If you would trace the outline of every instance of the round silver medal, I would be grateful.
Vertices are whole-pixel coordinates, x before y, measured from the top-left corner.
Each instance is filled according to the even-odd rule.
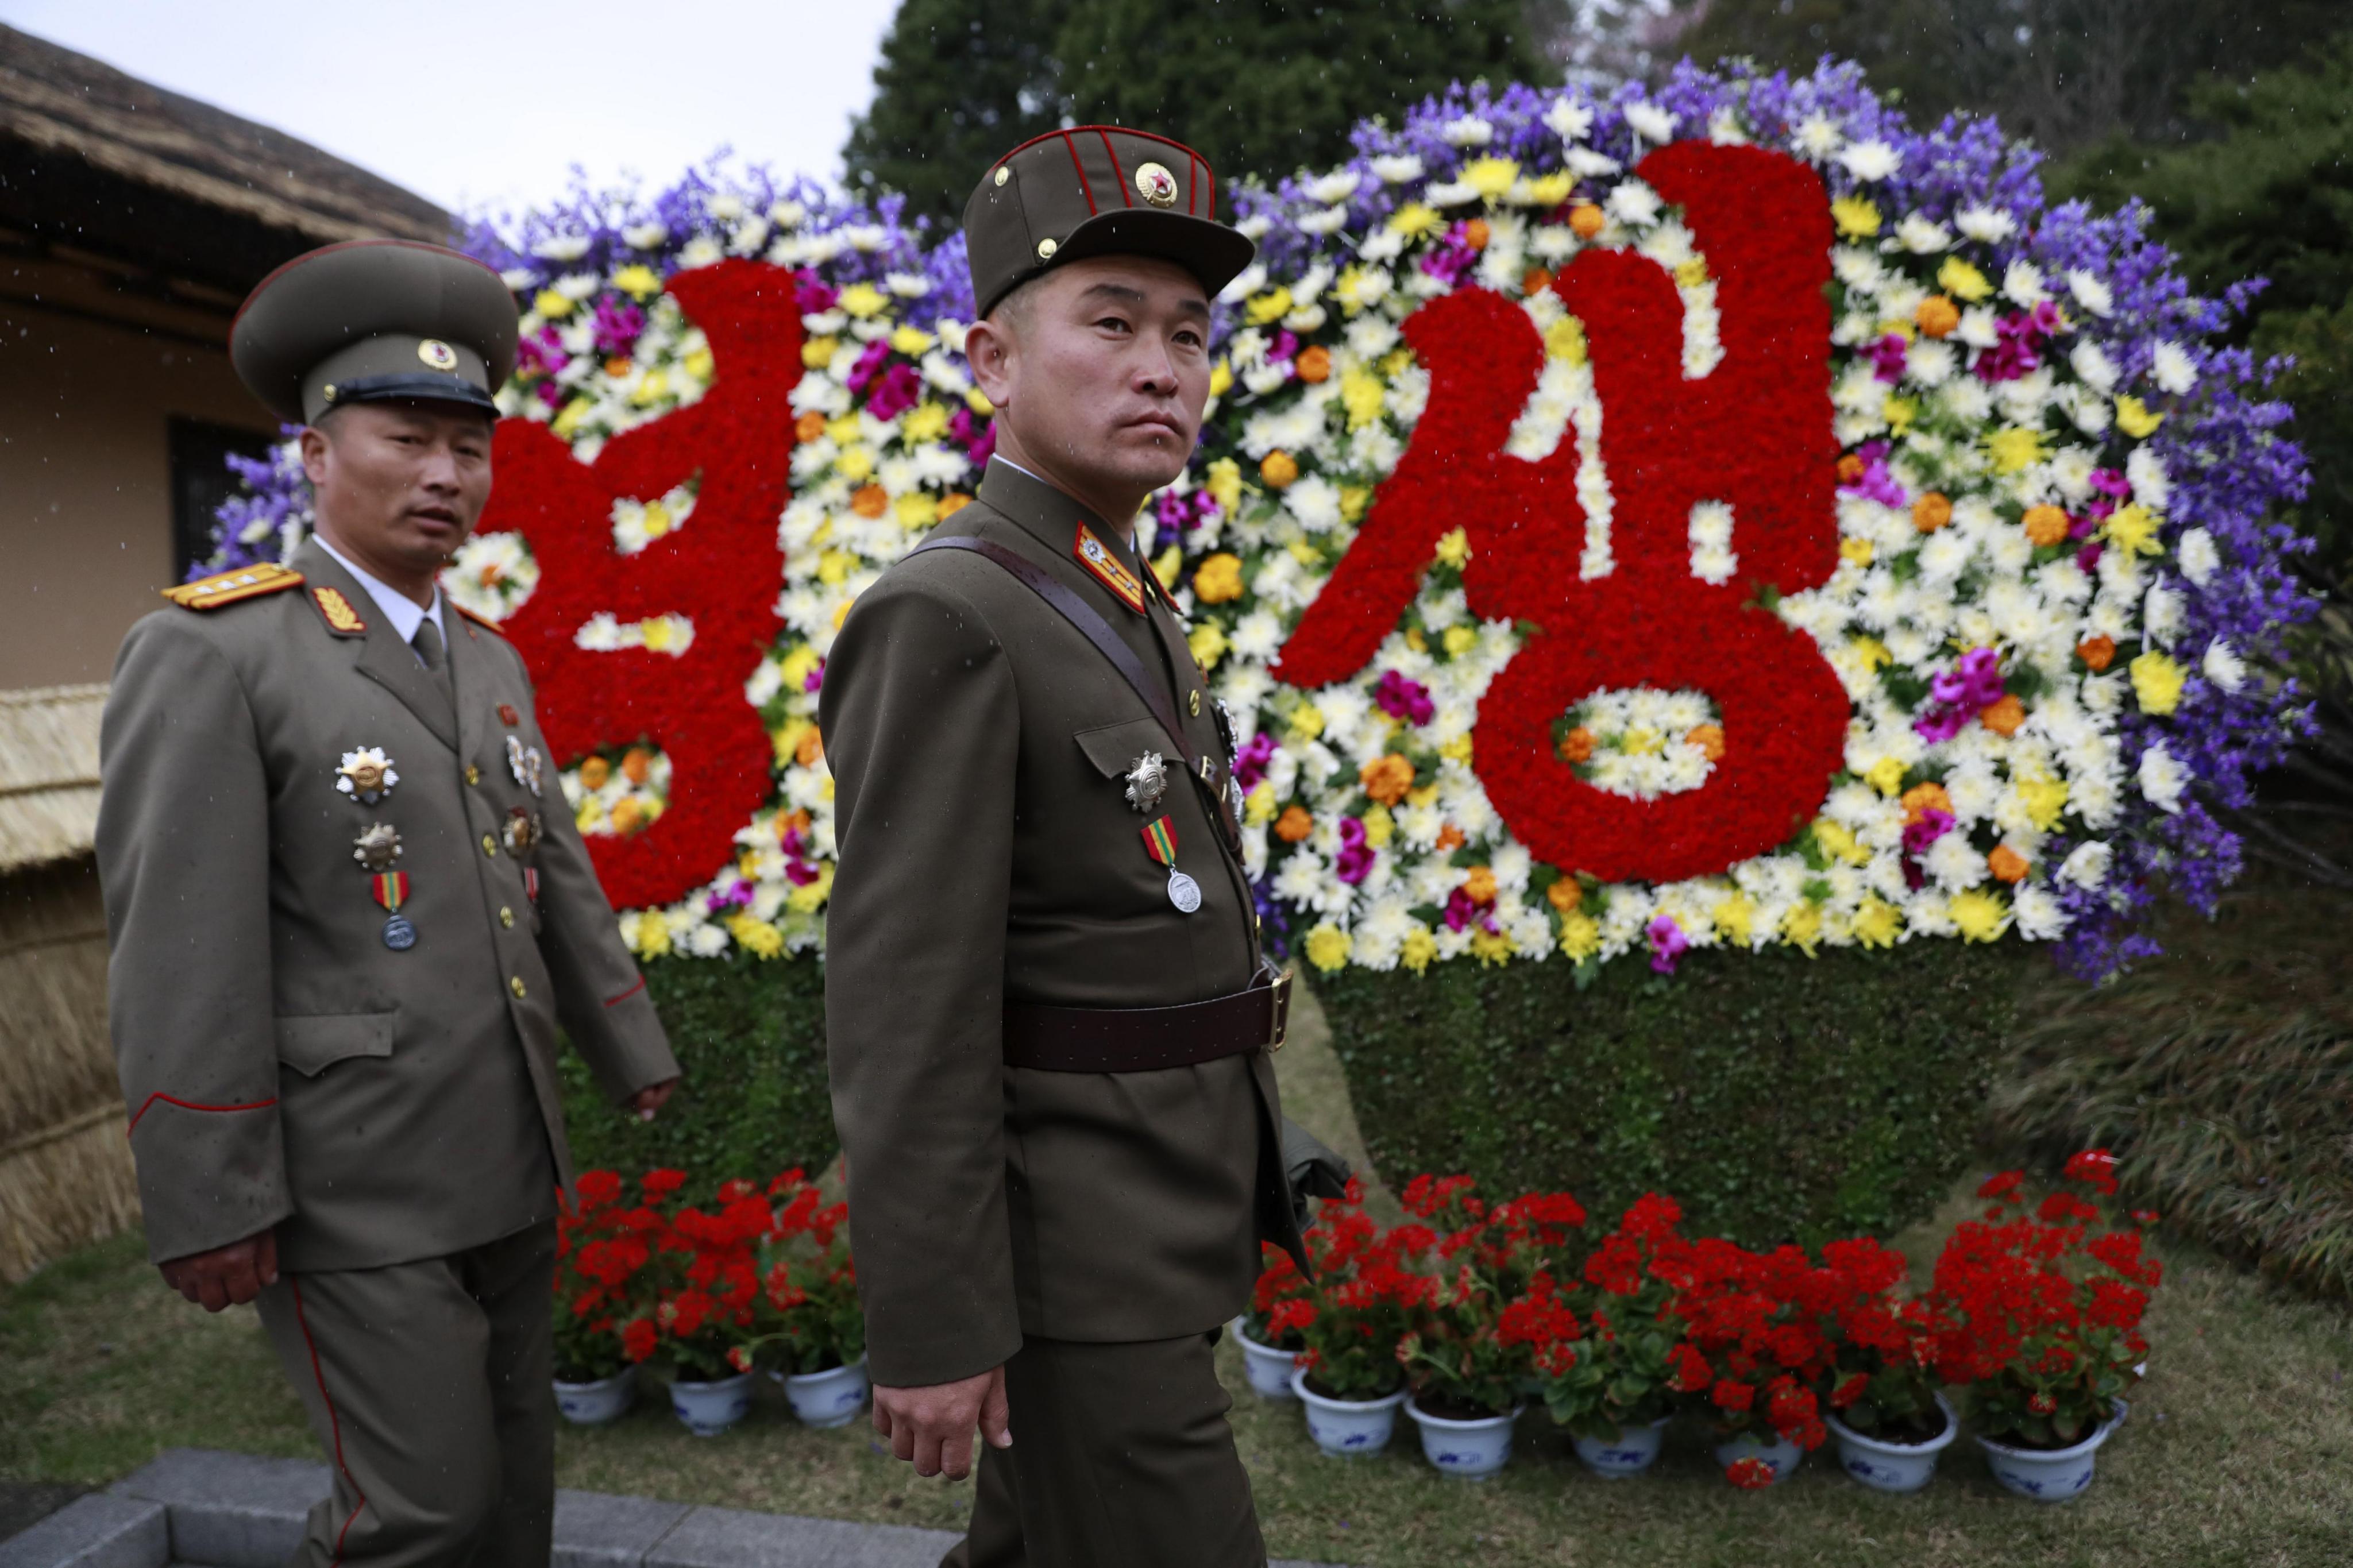
[[[414,946],[417,940],[417,933],[412,922],[403,916],[395,913],[386,922],[383,931],[383,940],[386,947],[396,952],[406,952]]]
[[[1172,904],[1182,913],[1190,914],[1198,910],[1201,903],[1201,890],[1197,881],[1185,872],[1171,868],[1166,890]]]

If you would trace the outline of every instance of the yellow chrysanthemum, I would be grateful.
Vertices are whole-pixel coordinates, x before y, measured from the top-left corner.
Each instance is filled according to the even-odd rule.
[[[1238,511],[1241,496],[1242,481],[1238,461],[1230,458],[1221,458],[1212,462],[1208,467],[1204,486],[1227,516],[1231,517]]]
[[[641,957],[657,957],[671,952],[670,934],[666,915],[656,909],[636,913],[633,928],[627,933],[635,951]]]
[[[1451,658],[1459,658],[1470,652],[1477,646],[1478,633],[1469,626],[1457,625],[1447,627],[1441,635],[1442,647]]]
[[[1893,946],[1901,930],[1901,914],[1896,908],[1874,895],[1863,900],[1855,912],[1851,922],[1851,929],[1857,942],[1865,947],[1885,949]]]
[[[1245,797],[1244,823],[1253,826],[1271,820],[1275,814],[1277,804],[1276,794],[1271,783],[1262,780]]]
[[[1854,637],[1849,642],[1849,648],[1866,668],[1874,672],[1893,662],[1893,654],[1883,643],[1874,637],[1866,635]]]
[[[1870,851],[1861,844],[1856,836],[1843,825],[1827,818],[1815,821],[1814,831],[1816,841],[1825,852],[1851,865],[1860,866],[1868,863],[1871,858]]]
[[[912,357],[922,354],[934,345],[936,339],[931,334],[909,325],[902,325],[894,330],[890,339],[892,349],[898,353]]]
[[[1838,549],[1841,559],[1860,566],[1868,566],[1873,561],[1875,552],[1873,542],[1865,538],[1849,537],[1841,540]]]
[[[570,440],[593,411],[593,403],[586,397],[574,397],[551,423],[551,433],[561,438]]]
[[[2165,415],[2149,411],[2141,399],[2136,396],[2126,395],[2116,398],[2116,425],[2128,437],[2135,439],[2145,439],[2155,432],[2163,422]]]
[[[1574,189],[1574,177],[1565,170],[1549,174],[1530,179],[1525,188],[1525,197],[1528,205],[1545,209],[1556,207],[1568,199]]]
[[[763,959],[774,959],[784,951],[783,936],[775,925],[746,913],[739,913],[727,921],[727,929],[738,944]]]
[[[1830,206],[1840,236],[1850,238],[1870,237],[1878,234],[1882,226],[1882,217],[1874,204],[1865,197],[1849,195],[1833,201]]]
[[[1323,733],[1325,723],[1324,716],[1313,702],[1302,702],[1293,710],[1288,721],[1288,727],[1293,736],[1302,741],[1312,741]]]
[[[1365,813],[1360,819],[1367,843],[1377,849],[1386,847],[1392,840],[1395,829],[1394,817],[1386,806],[1377,804]]]
[[[1516,942],[1507,931],[1488,931],[1482,927],[1475,929],[1470,943],[1469,952],[1482,966],[1504,964],[1517,951]]]
[[[2102,536],[2121,551],[2134,554],[2154,556],[2163,553],[2163,547],[2158,537],[2159,520],[2142,504],[2135,502],[2120,508],[2108,518],[2101,530]]]
[[[1164,588],[1174,591],[1182,562],[1182,551],[1180,546],[1172,544],[1150,563],[1155,574]]]
[[[1382,413],[1386,393],[1385,385],[1378,376],[1360,367],[1346,370],[1341,378],[1340,399],[1346,415],[1348,429],[1355,430],[1372,424]]]
[[[1459,571],[1467,563],[1472,552],[1465,529],[1458,527],[1447,532],[1438,541],[1434,552],[1436,560]]]
[[[1473,754],[1474,741],[1472,733],[1467,731],[1438,748],[1439,754],[1443,758],[1469,766]]]
[[[1234,376],[1228,360],[1221,357],[1213,367],[1209,385],[1210,396],[1221,396],[1234,385]]]
[[[712,377],[715,367],[715,361],[712,351],[706,347],[691,351],[681,360],[681,365],[686,374],[700,382],[708,383]]]
[[[1814,956],[1822,936],[1822,920],[1820,908],[1810,900],[1800,900],[1788,910],[1781,923],[1781,936],[1788,944],[1798,947],[1810,957]]]
[[[552,289],[539,290],[533,300],[533,310],[544,319],[554,320],[569,315],[575,302],[563,294]]]
[[[818,337],[805,341],[801,351],[804,367],[810,370],[823,372],[829,366],[839,345],[837,339],[830,337]]]
[[[1500,197],[1510,189],[1518,175],[1519,164],[1514,160],[1490,156],[1472,161],[1461,171],[1461,181],[1472,186],[1482,197],[1491,201]]]
[[[884,294],[870,283],[858,282],[841,290],[837,300],[838,306],[854,319],[869,319],[881,313],[887,308],[888,300]]]
[[[617,269],[612,276],[611,281],[614,288],[640,302],[661,289],[660,279],[651,268],[642,263],[634,263]]]
[[[898,498],[892,508],[902,527],[910,530],[928,529],[938,521],[939,501],[937,498],[926,491],[912,490]]]
[[[1560,952],[1574,961],[1582,962],[1596,955],[1602,945],[1599,923],[1591,916],[1578,910],[1563,916],[1559,940]]]
[[[1587,341],[1581,321],[1576,317],[1563,315],[1553,321],[1545,329],[1544,337],[1547,356],[1578,367],[1586,363],[1588,354]]]
[[[1388,219],[1388,226],[1393,231],[1409,238],[1436,232],[1444,226],[1443,216],[1426,203],[1413,202],[1401,206]]]
[[[2027,776],[2015,781],[2014,789],[2030,819],[2040,830],[2050,831],[2056,828],[2063,816],[2070,793],[2069,785],[2062,780],[2045,774]]]
[[[1327,922],[1317,925],[1307,935],[1304,944],[1305,955],[1316,968],[1326,973],[1335,972],[1346,963],[1353,948],[1352,939],[1346,931]]]
[[[1400,946],[1399,963],[1418,974],[1425,972],[1429,964],[1437,953],[1437,944],[1434,937],[1427,928],[1417,924],[1407,935]]]
[[[835,876],[835,866],[831,861],[819,864],[818,879],[807,884],[794,888],[786,900],[786,908],[797,913],[813,913],[824,904],[829,897]],[[830,779],[827,798],[830,798]]]
[[[2137,701],[2142,710],[2154,715],[2170,715],[2178,707],[2186,675],[2181,666],[2163,652],[2152,649],[2134,658],[2128,667]]]
[[[903,418],[901,430],[902,440],[911,446],[935,441],[944,435],[951,422],[951,416],[944,405],[935,401],[927,400],[908,412]]]
[[[1944,291],[1967,302],[1975,303],[1988,298],[1993,291],[1993,285],[1982,271],[1973,264],[1958,257],[1948,257],[1940,266],[1937,275],[1938,285]]]
[[[1755,904],[1745,893],[1736,890],[1716,903],[1711,913],[1712,922],[1722,939],[1728,944],[1745,947],[1750,943],[1757,912]]]
[[[2020,471],[2042,460],[2044,455],[2043,436],[2040,430],[2023,426],[2007,426],[1986,437],[1985,443],[1997,475],[2007,475]]]
[[[1948,904],[1948,913],[1966,940],[1976,942],[1990,942],[1998,938],[2009,923],[2009,907],[2000,896],[1979,889],[1971,889],[1955,896]]]
[[[966,390],[964,395],[966,406],[976,416],[986,416],[993,414],[995,405],[976,386]]]
[[[1221,604],[1240,598],[1245,591],[1240,557],[1231,553],[1220,552],[1207,558],[1196,572],[1193,584],[1196,599],[1204,604]]]
[[[1206,668],[1213,668],[1230,645],[1222,627],[1213,621],[1203,621],[1187,633],[1187,644],[1194,658]]]
[[[1245,316],[1252,325],[1266,325],[1279,321],[1293,309],[1293,298],[1287,287],[1279,286],[1271,289],[1253,297],[1246,304]]]

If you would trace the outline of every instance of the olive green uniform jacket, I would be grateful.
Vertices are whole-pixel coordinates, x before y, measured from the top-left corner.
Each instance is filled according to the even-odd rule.
[[[617,1100],[678,1070],[572,820],[535,719],[522,657],[499,635],[446,608],[448,671],[428,673],[353,577],[314,542],[292,559],[302,585],[203,611],[167,607],[135,625],[120,652],[103,724],[98,858],[111,937],[111,1021],[153,1258],[162,1260],[222,1246],[276,1226],[281,1265],[292,1271],[366,1268],[444,1255],[503,1237],[554,1213],[555,1182],[570,1180],[556,1058],[559,1023]],[[355,840],[375,823],[398,830],[415,946],[395,952]],[[374,805],[337,788],[343,755],[365,746],[388,754],[398,779]],[[320,591],[341,595],[344,626],[333,625]]]
[[[1265,1050],[1186,1067],[1115,1075],[1010,1068],[1002,1060],[1001,1010],[1009,1000],[1093,1008],[1143,1008],[1198,1002],[1247,989],[1260,963],[1251,888],[1219,825],[1229,760],[1181,627],[1165,605],[1139,614],[1076,561],[1073,542],[1089,514],[1063,492],[997,460],[972,502],[938,526],[939,535],[975,535],[1020,552],[1087,600],[1172,691],[1196,753],[1213,759],[1215,778],[1195,786],[1146,706],[1109,660],[1052,607],[995,563],[965,550],[936,549],[901,562],[859,598],[828,657],[819,717],[836,790],[839,868],[828,914],[827,1001],[834,1113],[849,1163],[850,1222],[875,1379],[889,1386],[925,1385],[976,1374],[1008,1360],[1026,1334],[1092,1342],[1166,1339],[1214,1328],[1243,1307],[1261,1267],[1260,1240],[1299,1248],[1280,1150],[1277,1082]],[[1179,913],[1141,831],[1163,813],[1174,822],[1178,866],[1200,884],[1200,909]],[[1149,815],[1127,804],[1124,776],[1145,751],[1169,757],[1169,787]],[[1135,574],[1133,550],[1098,523],[1092,531]]]

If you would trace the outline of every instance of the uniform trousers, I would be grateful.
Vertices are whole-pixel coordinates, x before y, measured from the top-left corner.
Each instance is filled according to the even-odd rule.
[[[512,1568],[549,1563],[554,1509],[551,1298],[555,1235],[552,1222],[541,1222],[497,1241],[447,1256],[378,1268],[284,1274],[259,1298],[260,1316],[332,1467],[333,1492],[312,1510],[292,1568]]]
[[[967,1536],[943,1558],[942,1568],[1258,1568],[1267,1563],[1250,1487],[1225,1416],[1232,1403],[1215,1374],[1212,1333],[1155,1342],[1096,1343],[1029,1338],[1005,1368],[1013,1445],[1008,1450],[983,1447]]]

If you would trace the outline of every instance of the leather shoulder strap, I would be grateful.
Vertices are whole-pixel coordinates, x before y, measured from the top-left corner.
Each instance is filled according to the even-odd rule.
[[[1191,774],[1198,774],[1199,760],[1176,716],[1171,698],[1148,675],[1137,656],[1093,608],[1068,587],[1029,560],[994,542],[971,535],[932,538],[909,554],[941,549],[956,549],[978,554],[993,562],[1035,593],[1082,633],[1124,676],[1166,733]]]

